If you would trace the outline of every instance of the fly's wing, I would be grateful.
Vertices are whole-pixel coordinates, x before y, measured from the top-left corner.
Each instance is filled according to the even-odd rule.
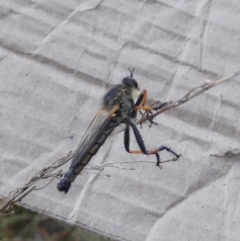
[[[115,104],[112,109],[108,110],[104,109],[99,110],[90,124],[81,141],[77,149],[73,158],[71,166],[78,164],[78,163],[82,158],[85,154],[85,153],[88,149],[94,142],[98,136],[102,131],[112,116],[119,108],[119,106]]]
[[[124,131],[125,127],[125,124],[119,124],[121,125],[117,126],[111,134],[110,136],[118,134],[123,131]]]

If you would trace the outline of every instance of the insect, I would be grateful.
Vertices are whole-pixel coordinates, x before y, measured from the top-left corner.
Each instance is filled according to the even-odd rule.
[[[121,124],[125,124],[124,137],[124,145],[125,149],[128,153],[135,154],[155,155],[157,159],[157,165],[160,166],[160,160],[159,151],[165,150],[173,154],[177,159],[181,156],[169,148],[163,145],[158,148],[148,151],[146,148],[141,135],[133,120],[136,116],[138,111],[149,111],[156,110],[162,107],[163,105],[158,107],[146,106],[147,95],[147,91],[145,90],[140,91],[139,84],[133,77],[133,70],[130,70],[130,76],[122,79],[122,84],[117,85],[107,92],[103,99],[103,103],[102,107],[98,112],[90,124],[79,145],[75,153],[70,167],[68,171],[60,181],[58,184],[58,190],[67,193],[72,183],[78,175],[89,162],[106,140],[108,136],[112,133],[115,128]],[[130,150],[130,127],[132,128],[138,145],[141,150]]]

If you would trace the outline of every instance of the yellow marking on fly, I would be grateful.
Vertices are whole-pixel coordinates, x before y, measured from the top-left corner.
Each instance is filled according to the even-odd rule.
[[[96,144],[94,145],[93,146],[90,150],[89,153],[94,154],[96,153],[99,148],[100,147]]]
[[[105,139],[106,138],[105,135],[100,136],[97,140],[97,143],[101,144]]]
[[[89,155],[86,155],[84,159],[83,158],[82,162],[84,165],[88,164],[88,163],[90,160],[92,156],[93,155],[87,154]]]
[[[83,164],[82,166],[81,164],[75,171],[75,173],[80,173],[84,168]]]

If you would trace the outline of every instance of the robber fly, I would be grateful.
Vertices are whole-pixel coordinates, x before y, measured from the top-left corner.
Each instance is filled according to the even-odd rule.
[[[108,136],[112,133],[115,128],[121,124],[125,124],[124,137],[124,145],[125,149],[128,153],[135,154],[155,155],[157,159],[157,164],[159,167],[160,161],[159,151],[165,150],[173,154],[178,159],[180,156],[168,147],[164,146],[151,150],[147,151],[140,133],[132,119],[136,117],[138,111],[142,110],[145,111],[157,110],[163,106],[158,107],[146,106],[147,94],[146,90],[140,91],[139,84],[133,77],[133,70],[130,70],[130,76],[123,79],[121,84],[117,85],[107,92],[103,99],[103,106],[98,112],[93,120],[90,124],[79,145],[75,153],[70,167],[68,171],[60,181],[58,184],[58,190],[67,193],[72,183],[78,175],[89,162],[106,140]],[[141,150],[130,150],[130,127],[132,128],[138,145]]]

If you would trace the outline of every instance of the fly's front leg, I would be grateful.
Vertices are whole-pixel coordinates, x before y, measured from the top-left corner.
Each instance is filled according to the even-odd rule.
[[[164,102],[162,103],[158,106],[154,107],[155,112],[156,111],[164,107],[170,103],[171,103],[171,101],[169,102]]]
[[[176,158],[176,160],[180,158],[181,156],[181,154],[178,154],[170,148],[166,146],[162,145],[158,150],[159,150],[158,152],[165,150],[173,154]],[[161,168],[162,168],[160,164],[160,163],[164,163],[160,161],[160,157],[159,153],[156,153],[157,161],[156,165],[160,167]],[[166,160],[165,162],[167,162]]]
[[[136,107],[145,106],[147,98],[147,92],[146,90],[142,90],[142,91],[137,100],[134,106],[132,114],[132,117],[135,118],[137,114],[137,111],[140,110]]]
[[[181,155],[177,154],[176,152],[165,146],[161,146],[158,148],[151,150],[147,151],[143,140],[141,135],[135,124],[133,123],[129,120],[128,124],[127,122],[126,125],[126,126],[124,134],[124,144],[126,151],[132,154],[138,154],[151,155],[155,155],[157,159],[157,161],[156,165],[160,167],[161,168],[160,162],[161,164],[159,152],[165,150],[173,154],[176,158],[176,159],[180,158]],[[130,128],[129,130],[130,124],[133,129],[134,134],[140,150],[130,150]]]
[[[134,109],[132,115],[133,118],[136,117],[138,110],[141,113],[142,117],[142,118],[147,117],[152,114],[153,114],[152,111],[156,111],[164,107],[169,104],[169,102],[165,102],[160,104],[161,105],[155,106],[156,102],[154,103],[150,106],[146,106],[147,96],[147,92],[146,90],[142,90],[141,94],[139,95],[138,99],[135,104],[134,107]],[[157,125],[157,123],[153,121],[153,118],[149,118],[147,119],[150,123],[150,128],[153,124]],[[144,110],[144,113],[141,112],[141,110]],[[141,126],[142,128],[142,123]]]
[[[153,124],[157,125],[159,124],[153,121],[153,117],[148,117],[154,113],[151,111],[145,111],[144,115],[142,117],[143,119],[146,115],[147,120],[150,122],[150,126],[149,127],[153,126],[151,125]],[[160,110],[159,109],[163,108],[169,104],[171,102],[164,102],[157,106],[154,105],[156,105],[157,102],[159,103],[159,101],[158,101],[156,102],[151,105],[152,106],[156,106],[153,108],[154,111]]]
[[[138,99],[135,104],[134,108],[134,112],[138,112],[136,111],[141,110],[150,111],[150,112],[154,110],[158,110],[164,107],[170,103],[168,102],[161,103],[159,106],[154,107],[154,106],[156,102],[154,103],[150,106],[146,106],[147,96],[147,92],[146,90],[142,90],[141,94],[139,95]]]
[[[147,106],[145,105],[147,100],[147,92],[146,90],[142,90],[141,94],[139,95],[138,99],[135,104],[134,107],[132,115],[133,118],[136,117],[137,113],[138,110],[142,116],[142,118],[146,115],[148,115],[152,113],[151,110],[154,110],[154,107],[152,106]],[[152,121],[154,120],[151,119],[147,120],[151,123],[150,126],[153,124],[158,124]],[[143,113],[140,111],[142,110],[146,111]],[[142,128],[142,123],[141,126]]]

